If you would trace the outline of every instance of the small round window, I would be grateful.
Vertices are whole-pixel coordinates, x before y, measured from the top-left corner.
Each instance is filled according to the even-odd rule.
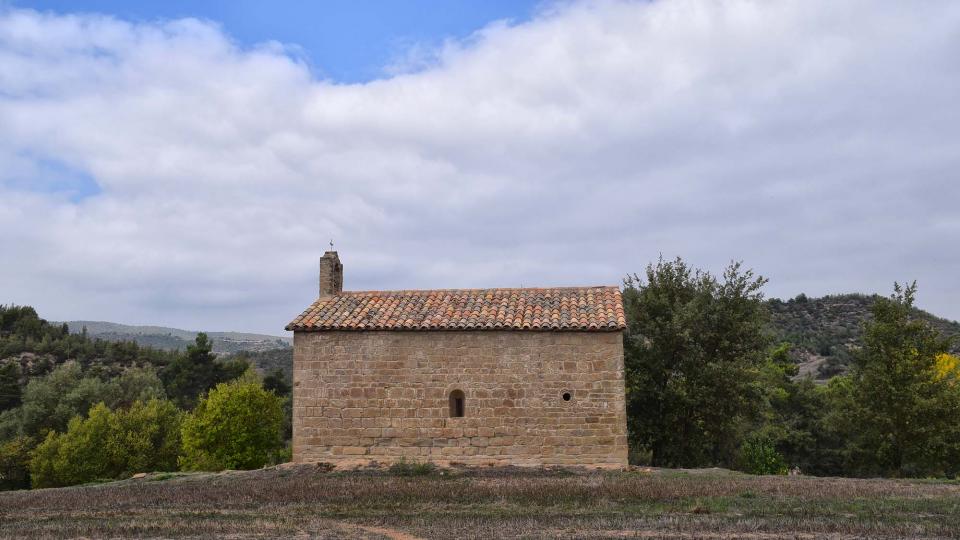
[[[561,396],[564,401],[570,401],[572,398],[572,394],[568,391],[564,391]]]

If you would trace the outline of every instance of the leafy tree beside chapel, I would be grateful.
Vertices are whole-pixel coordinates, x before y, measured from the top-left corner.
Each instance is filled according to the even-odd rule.
[[[764,312],[762,289],[767,280],[733,262],[719,279],[707,272],[693,269],[681,258],[670,261],[661,260],[648,266],[644,276],[632,275],[625,280],[624,299],[629,326],[624,340],[628,425],[632,448],[654,465],[670,467],[733,466],[749,421],[758,415],[763,395],[758,383],[759,369],[767,360],[768,340],[764,332]]]

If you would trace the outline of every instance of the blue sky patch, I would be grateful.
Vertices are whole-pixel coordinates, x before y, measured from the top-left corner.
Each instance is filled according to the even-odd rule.
[[[55,194],[63,196],[76,203],[99,194],[103,191],[92,175],[85,171],[59,160],[48,158],[33,158],[33,169],[30,175],[0,179],[5,186],[15,190]]]
[[[529,20],[543,2],[538,0],[332,0],[317,2],[282,0],[267,2],[251,0],[222,1],[152,0],[133,2],[126,0],[33,0],[13,3],[20,7],[63,13],[101,13],[136,22],[143,22],[190,17],[212,20],[222,25],[226,33],[246,47],[272,40],[301,47],[318,77],[346,83],[363,82],[388,76],[387,68],[404,56],[404,52],[413,46],[436,47],[449,38],[463,39],[492,22],[505,19],[515,23]]]

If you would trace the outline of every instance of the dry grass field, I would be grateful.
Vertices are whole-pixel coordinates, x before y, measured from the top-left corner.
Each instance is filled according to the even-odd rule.
[[[619,473],[505,469],[430,470],[331,472],[313,465],[215,474],[153,474],[140,479],[70,488],[0,493],[0,537],[286,538],[683,538],[747,539],[960,538],[960,483],[932,481],[866,480],[801,477],[755,477],[723,471],[639,471]]]

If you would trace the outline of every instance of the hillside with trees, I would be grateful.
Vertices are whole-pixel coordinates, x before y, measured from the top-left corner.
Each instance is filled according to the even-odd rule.
[[[871,310],[881,295],[852,294],[832,295],[819,298],[809,298],[803,294],[789,300],[771,299],[766,302],[769,314],[770,330],[775,341],[791,344],[790,357],[801,366],[800,374],[808,374],[819,379],[826,379],[846,371],[853,360],[853,354],[862,344],[864,325],[872,320]],[[960,322],[950,321],[913,307],[911,315],[928,323],[945,336],[957,337],[950,349],[960,354]]]
[[[183,352],[152,349],[127,340],[119,342],[92,338],[85,332],[71,333],[68,325],[50,323],[26,306],[0,306],[0,490],[68,485],[127,476],[145,470],[171,471],[199,467],[225,468],[239,463],[255,467],[286,460],[284,446],[290,432],[290,386],[281,370],[262,375],[256,372],[245,359],[232,356],[221,358],[214,354],[211,341],[201,332]]]

